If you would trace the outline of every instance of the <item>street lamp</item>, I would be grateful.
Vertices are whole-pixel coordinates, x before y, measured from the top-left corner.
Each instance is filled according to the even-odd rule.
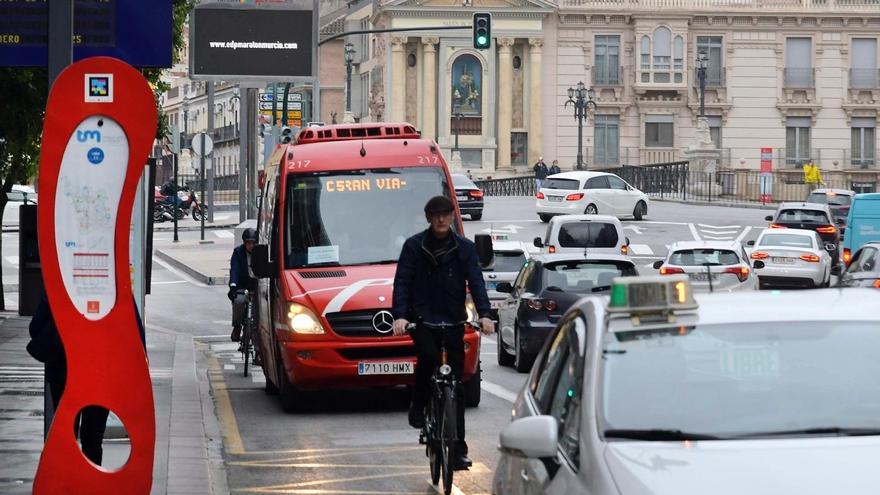
[[[705,95],[706,73],[708,65],[708,57],[705,51],[701,50],[698,54],[696,61],[697,67],[697,76],[699,81],[700,99],[700,104],[699,117],[705,117]]]
[[[463,116],[461,112],[461,105],[460,101],[456,101],[453,106],[453,116],[455,119],[455,124],[454,135],[455,139],[453,152],[459,152],[459,145],[460,123]]]
[[[352,68],[355,52],[354,45],[350,42],[346,42],[344,46],[344,56],[346,67],[346,102],[345,113],[351,113],[351,82]]]
[[[587,108],[596,109],[596,104],[593,100],[595,94],[593,88],[586,88],[583,82],[579,81],[576,87],[568,87],[568,101],[565,102],[564,107],[566,107],[570,104],[574,106],[575,113],[574,116],[578,123],[578,140],[577,163],[576,167],[579,171],[584,169],[582,138],[582,134],[583,122],[586,118]]]

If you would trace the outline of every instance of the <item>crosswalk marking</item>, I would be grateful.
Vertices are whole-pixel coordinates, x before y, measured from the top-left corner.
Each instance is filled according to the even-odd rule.
[[[10,381],[14,380],[27,381],[42,381],[44,374],[44,367],[40,366],[0,366],[0,381]],[[172,368],[151,368],[149,371],[152,379],[170,379],[172,375]]]
[[[213,234],[219,238],[230,239],[234,238],[234,233],[226,230],[215,230]]]
[[[722,237],[703,234],[702,238],[710,240],[720,240],[718,241],[732,240],[732,236],[722,236]]]
[[[649,245],[643,244],[630,244],[629,249],[633,255],[653,255],[653,250]]]
[[[704,228],[713,229],[731,229],[735,228],[737,229],[741,226],[737,225],[731,225],[719,226],[704,224],[698,224],[700,223],[696,224],[700,227]]]

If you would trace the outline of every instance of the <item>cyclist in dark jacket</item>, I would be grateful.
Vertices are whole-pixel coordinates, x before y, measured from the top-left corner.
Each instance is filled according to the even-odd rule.
[[[395,319],[393,327],[394,335],[402,335],[410,321],[433,323],[455,323],[469,319],[465,308],[467,289],[469,289],[484,333],[494,333],[494,322],[491,318],[491,309],[474,243],[452,231],[454,207],[452,201],[444,196],[437,196],[427,201],[425,212],[430,228],[411,237],[405,242],[399,259],[394,281],[392,312]],[[409,424],[417,429],[424,427],[424,409],[429,400],[430,378],[439,361],[439,334],[419,324],[411,333],[417,356],[415,382],[409,416]],[[464,361],[464,326],[447,331],[446,345],[448,361],[456,378],[461,379]],[[467,469],[471,464],[465,439],[464,400],[458,400],[457,425],[459,443],[456,447],[455,469]],[[463,391],[459,389],[457,396],[463,398]]]
[[[247,299],[242,291],[247,290],[252,291],[256,289],[257,280],[254,276],[250,266],[250,254],[257,241],[256,229],[248,228],[242,232],[242,244],[234,249],[230,261],[229,287],[228,296],[233,306],[233,316],[232,320],[233,328],[231,340],[237,343],[240,339],[241,328],[244,321]]]

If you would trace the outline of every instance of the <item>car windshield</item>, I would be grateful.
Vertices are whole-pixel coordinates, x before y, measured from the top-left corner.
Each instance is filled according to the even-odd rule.
[[[466,175],[460,174],[451,174],[453,184],[456,189],[477,189],[477,187]]]
[[[609,333],[604,337],[599,399],[601,429],[670,430],[729,437],[767,434],[804,429],[836,427],[880,428],[880,335],[874,322],[830,322],[754,322],[747,325],[719,324],[669,328],[660,330]]]
[[[505,272],[519,272],[525,263],[526,261],[526,255],[521,251],[494,251],[495,258],[494,265],[491,269],[484,270],[484,271]]]
[[[811,193],[807,200],[808,203],[828,204],[834,206],[849,206],[852,202],[852,197],[848,195],[829,193]]]
[[[788,209],[780,212],[776,222],[804,223],[825,224],[829,223],[825,212],[817,210],[792,209]]]
[[[814,247],[811,238],[803,235],[775,233],[773,234],[768,234],[762,237],[758,244],[762,246],[784,246],[789,247],[812,248]]]
[[[679,266],[693,266],[714,265],[734,265],[740,263],[740,259],[734,251],[721,249],[686,249],[673,252],[669,259],[668,264]]]
[[[574,190],[579,189],[579,182],[574,179],[552,178],[546,178],[543,183],[542,188],[547,189]]]
[[[285,264],[287,268],[362,264],[397,261],[405,239],[427,228],[423,208],[428,199],[437,195],[448,195],[448,185],[440,168],[432,167],[413,167],[347,171],[327,173],[293,174],[288,175],[285,220]]]
[[[565,261],[544,264],[542,284],[544,288],[552,287],[567,292],[590,293],[596,288],[609,289],[613,279],[622,276],[633,276],[637,275],[636,269],[632,263],[621,261]]]
[[[619,239],[615,225],[609,223],[587,222],[571,222],[560,225],[558,239],[560,247],[589,248],[589,247],[602,248],[612,248],[616,246]]]

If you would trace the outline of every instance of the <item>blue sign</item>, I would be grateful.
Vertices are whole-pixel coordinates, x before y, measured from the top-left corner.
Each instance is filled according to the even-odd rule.
[[[104,161],[104,153],[101,149],[97,147],[93,147],[87,152],[87,157],[90,163],[97,165]]]
[[[74,0],[73,61],[96,56],[111,56],[122,60],[136,67],[172,67],[172,0]],[[0,67],[45,67],[48,62],[47,44],[48,38],[48,1],[20,0],[2,0],[0,4]]]

